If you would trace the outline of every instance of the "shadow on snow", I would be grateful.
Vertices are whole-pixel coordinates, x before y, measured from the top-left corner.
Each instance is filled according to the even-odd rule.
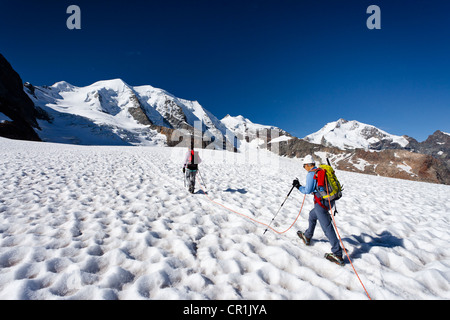
[[[393,235],[388,231],[384,231],[380,234],[375,235],[377,236],[372,236],[368,234],[363,233],[358,236],[354,236],[351,238],[344,239],[349,243],[355,248],[350,255],[351,259],[356,259],[360,258],[363,254],[368,253],[372,248],[377,247],[391,248],[398,247],[403,247],[403,239],[397,237]],[[367,242],[367,238],[371,239]]]

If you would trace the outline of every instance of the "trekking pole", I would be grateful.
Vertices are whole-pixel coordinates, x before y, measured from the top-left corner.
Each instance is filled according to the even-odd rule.
[[[187,173],[183,172],[183,176],[184,186],[186,189],[186,174]]]
[[[268,229],[271,225],[274,220],[280,211],[286,201],[290,195],[292,191],[294,188],[294,186],[292,186],[292,187],[284,200],[277,212],[272,219],[269,225],[264,232],[263,235],[268,231]]]
[[[197,170],[201,179],[203,184],[205,187],[206,189],[206,185],[202,176],[199,169]]]

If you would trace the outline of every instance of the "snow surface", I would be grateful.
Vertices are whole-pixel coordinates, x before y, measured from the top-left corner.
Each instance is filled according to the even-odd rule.
[[[269,230],[264,236],[265,227],[209,201],[197,185],[196,194],[192,195],[183,186],[181,164],[186,150],[179,148],[112,146],[84,146],[18,141],[0,138],[0,299],[368,299],[350,265],[341,267],[324,260],[323,255],[331,249],[319,225],[310,248],[305,246],[296,235],[296,231],[306,229],[308,212],[312,207],[312,198],[308,196],[302,213],[294,227],[281,236]],[[450,186],[416,182],[337,171],[338,176],[344,185],[344,196],[338,203],[337,226],[353,263],[372,299],[450,299]],[[201,150],[201,172],[209,197],[225,206],[264,223],[269,223],[290,189],[293,178],[305,179],[306,174],[299,160],[271,156],[263,149],[257,157],[223,151]],[[287,229],[297,215],[303,196],[294,191],[272,225],[279,231]]]
[[[414,172],[413,172],[411,167],[404,162],[402,164],[398,164],[397,167],[408,173],[412,175],[414,175]]]

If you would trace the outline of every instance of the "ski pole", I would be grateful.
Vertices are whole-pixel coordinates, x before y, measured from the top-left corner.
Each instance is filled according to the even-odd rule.
[[[198,172],[203,184],[205,187],[206,189],[206,183],[205,185],[204,180],[201,174],[199,169],[198,168]]]
[[[280,211],[286,201],[290,195],[292,191],[294,188],[294,186],[292,186],[292,187],[284,200],[277,212],[274,216],[269,225],[264,232],[263,235],[268,231],[268,229],[271,225],[274,220]]]

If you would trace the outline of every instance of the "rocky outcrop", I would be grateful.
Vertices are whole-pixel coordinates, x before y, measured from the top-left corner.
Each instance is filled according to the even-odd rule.
[[[279,149],[280,156],[284,156],[296,158],[302,158],[308,154],[313,155],[319,152],[324,152],[333,155],[343,154],[346,152],[336,147],[329,147],[318,144],[312,143],[305,140],[294,137],[290,138],[292,139],[286,141],[280,142]]]
[[[419,148],[418,149],[420,153],[431,155],[436,158],[444,161],[450,168],[450,135],[439,130],[438,130],[431,135],[423,142],[419,144]]]
[[[343,163],[339,163],[339,167],[345,163],[347,170],[369,174],[373,174],[383,176],[410,180],[437,183],[450,184],[450,171],[443,162],[429,155],[412,152],[405,150],[385,150],[378,152],[372,152],[359,149],[354,151],[354,154]],[[364,163],[358,167],[357,164],[361,164],[362,161]]]
[[[344,150],[334,147],[329,147],[318,144],[311,143],[302,139],[293,138],[289,140],[281,142],[279,148],[280,155],[295,158],[302,158],[309,154],[313,155],[319,162],[326,163],[326,158],[330,159],[334,167],[339,170],[410,180],[444,184],[450,185],[450,171],[445,162],[430,155],[398,149],[388,149],[380,151],[358,149],[348,150]]]
[[[131,101],[134,105],[134,107],[130,107],[129,110],[130,115],[139,123],[145,125],[151,125],[153,124],[145,112],[139,100],[136,96],[135,94],[132,94],[130,98]]]
[[[24,91],[22,81],[19,75],[14,70],[7,60],[0,53],[0,112],[4,114],[12,120],[0,123],[0,136],[15,139],[39,141],[41,140],[34,130],[34,128],[39,129],[36,119],[38,113],[34,107],[34,104]]]

